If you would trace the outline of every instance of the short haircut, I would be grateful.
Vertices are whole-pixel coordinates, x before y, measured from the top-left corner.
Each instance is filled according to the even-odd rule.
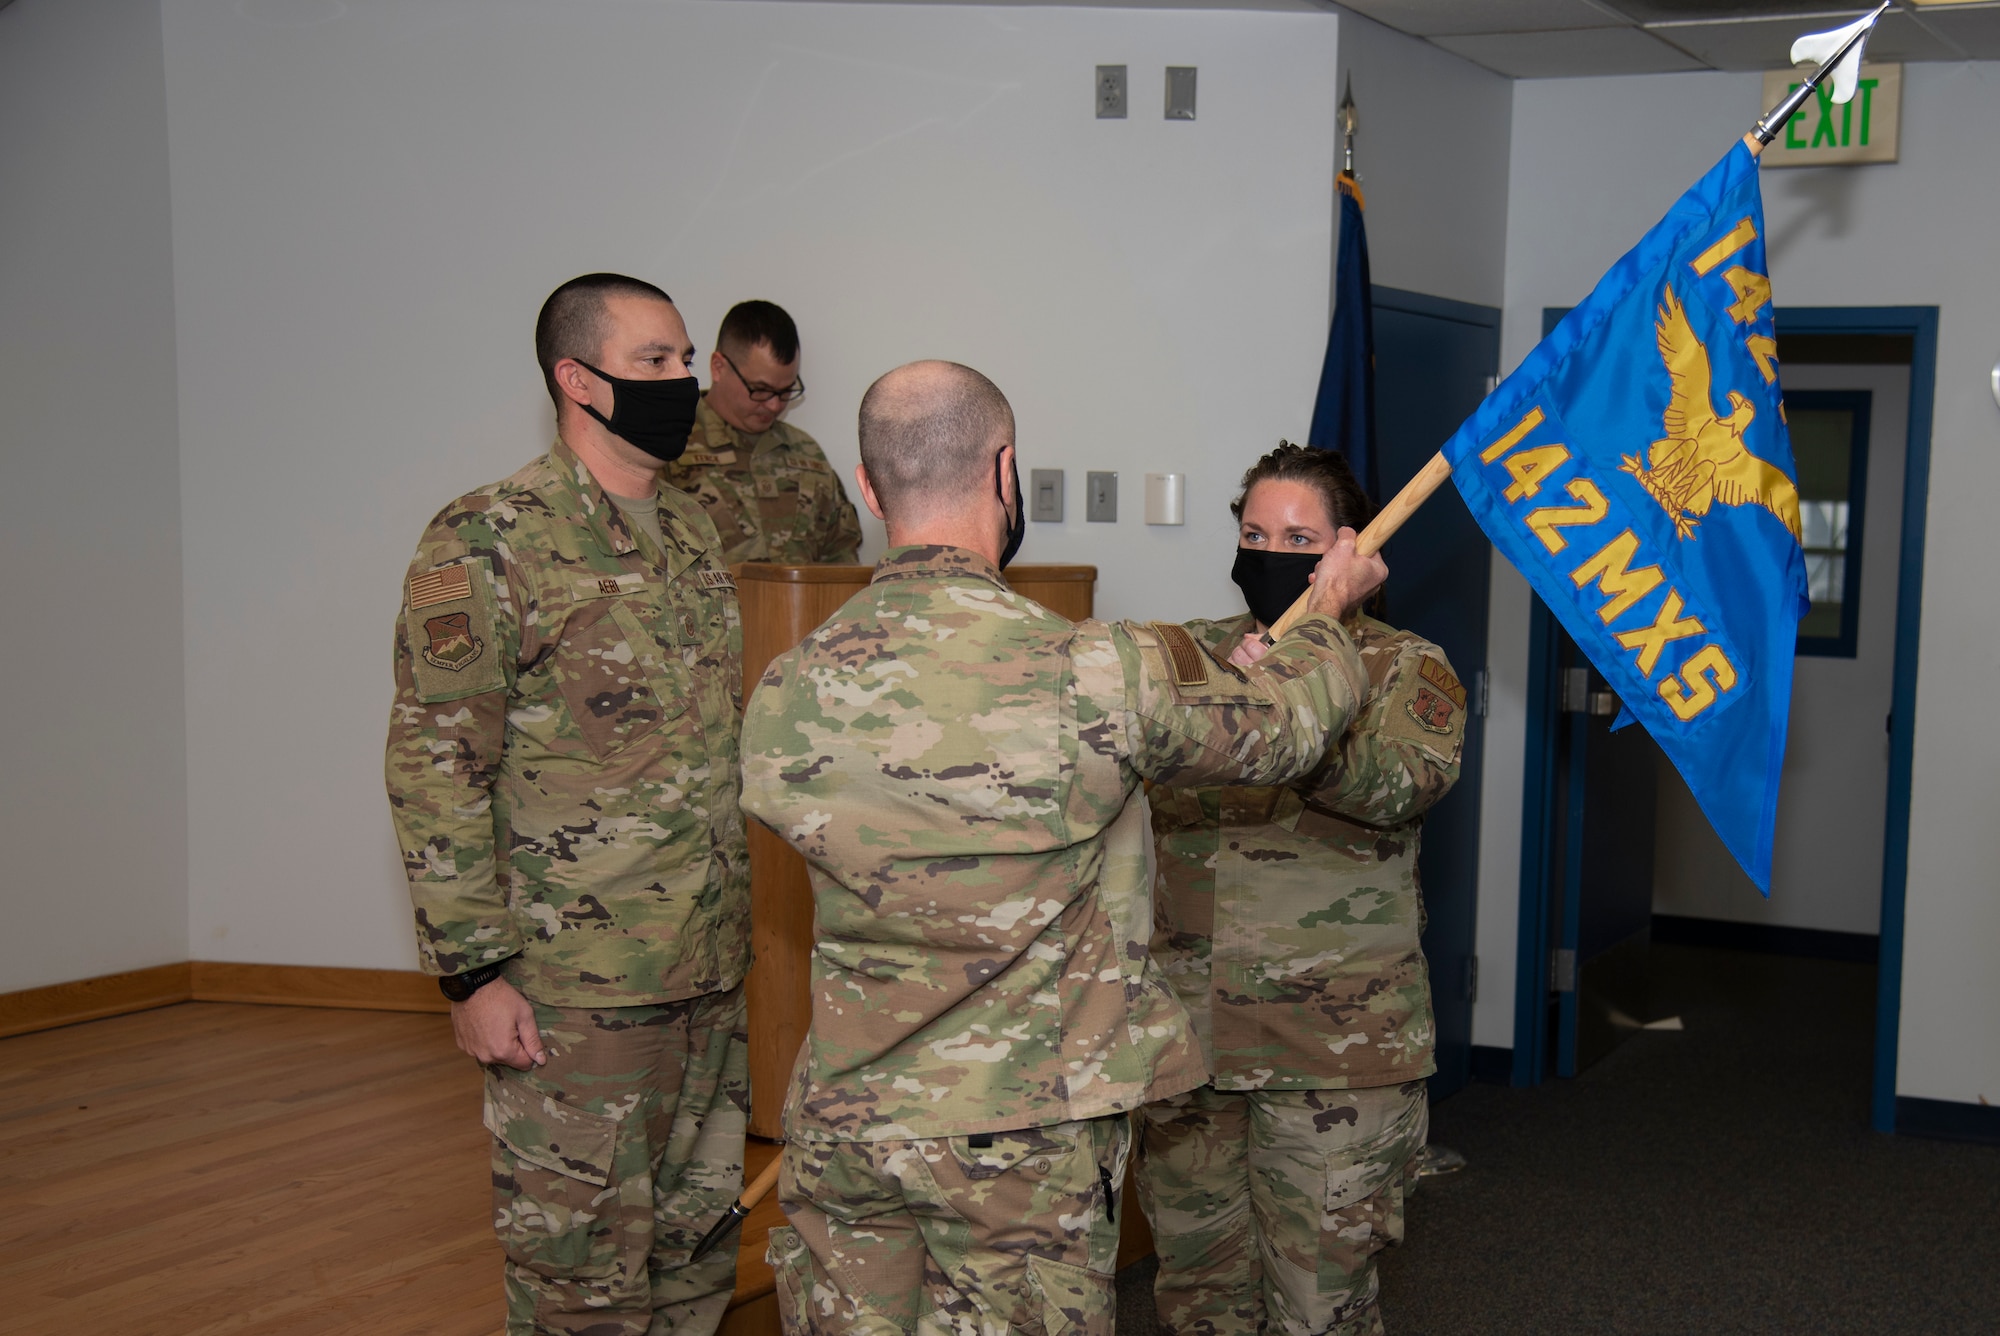
[[[1373,518],[1376,509],[1358,483],[1346,458],[1339,452],[1283,442],[1261,458],[1242,476],[1240,493],[1231,504],[1231,514],[1240,521],[1250,491],[1255,484],[1265,481],[1292,481],[1310,486],[1320,494],[1335,529],[1351,528],[1359,532]]]
[[[864,395],[859,412],[859,452],[877,497],[890,514],[927,511],[941,501],[952,505],[995,486],[993,460],[999,448],[1013,442],[1014,416],[1006,398],[986,376],[964,365],[941,361],[924,361],[903,366],[880,377]]]
[[[768,344],[777,363],[790,364],[797,359],[799,352],[799,336],[793,318],[782,308],[766,300],[748,300],[735,305],[724,317],[717,336],[717,346],[730,356],[741,356],[759,344]]]
[[[672,305],[672,298],[657,286],[629,276],[610,273],[593,273],[574,278],[558,287],[546,300],[537,318],[535,333],[536,355],[551,397],[559,411],[564,401],[553,374],[556,363],[567,358],[593,364],[598,361],[610,328],[606,299],[614,295],[652,297]]]

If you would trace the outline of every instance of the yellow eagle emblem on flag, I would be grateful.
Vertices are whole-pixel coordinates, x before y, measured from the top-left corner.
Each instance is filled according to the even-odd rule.
[[[1755,416],[1755,406],[1739,392],[1729,391],[1730,414],[1717,414],[1712,399],[1710,358],[1670,285],[1665,286],[1656,324],[1657,346],[1671,381],[1671,394],[1663,416],[1664,437],[1652,444],[1644,464],[1632,455],[1623,456],[1622,470],[1633,475],[1672,518],[1679,538],[1688,539],[1714,503],[1732,506],[1755,504],[1768,510],[1783,523],[1796,541],[1802,536],[1796,487],[1784,471],[1748,451],[1743,434]]]

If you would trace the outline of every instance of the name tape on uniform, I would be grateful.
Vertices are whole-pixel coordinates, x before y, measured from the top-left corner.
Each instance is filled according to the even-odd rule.
[[[574,596],[578,599],[585,599],[616,596],[638,592],[645,585],[644,575],[629,572],[614,576],[608,575],[576,581]]]

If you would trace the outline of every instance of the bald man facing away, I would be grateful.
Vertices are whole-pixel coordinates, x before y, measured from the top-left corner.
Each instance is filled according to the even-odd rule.
[[[1305,775],[1365,698],[1366,677],[1339,617],[1383,580],[1382,562],[1356,556],[1350,530],[1318,566],[1310,616],[1247,670],[1216,661],[1178,626],[1070,622],[1009,590],[1000,572],[1021,531],[1012,409],[982,374],[948,362],[918,362],[884,375],[861,404],[858,484],[867,506],[887,524],[890,545],[867,588],[767,672],[745,712],[743,807],[798,848],[811,865],[817,916],[812,1023],[789,1091],[780,1197],[790,1225],[771,1231],[770,1257],[788,1332],[1112,1331],[1117,1198],[1129,1145],[1127,1109],[1200,1085],[1207,1074],[1186,1013],[1150,958],[1141,781],[1270,785]]]

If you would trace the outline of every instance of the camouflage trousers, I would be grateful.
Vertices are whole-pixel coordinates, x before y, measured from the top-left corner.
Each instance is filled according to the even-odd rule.
[[[1425,1143],[1429,1116],[1424,1082],[1368,1089],[1231,1092],[1207,1086],[1146,1106],[1141,1113],[1143,1146],[1137,1181],[1153,1232],[1160,1266],[1154,1292],[1162,1336],[1251,1336],[1267,1329],[1290,1336],[1374,1336],[1383,1330],[1377,1307],[1376,1254],[1402,1238],[1405,1165]]]
[[[926,1336],[1063,1336],[1111,1336],[1115,1322],[1116,1197],[1131,1145],[1130,1121],[1122,1115],[1014,1131],[923,1140],[788,1144],[778,1190],[790,1226],[772,1229],[768,1256],[777,1276],[777,1293],[785,1332],[815,1336],[883,1336],[916,1332]]]
[[[748,1086],[744,995],[741,987],[669,1004],[586,1009],[534,1006],[549,1061],[540,1069],[487,1068],[484,1122],[493,1135],[495,1228],[506,1254],[507,1332],[568,1336],[706,1336],[716,1330],[735,1288],[735,1248],[723,1248],[691,1267],[687,1254],[741,1189]]]

